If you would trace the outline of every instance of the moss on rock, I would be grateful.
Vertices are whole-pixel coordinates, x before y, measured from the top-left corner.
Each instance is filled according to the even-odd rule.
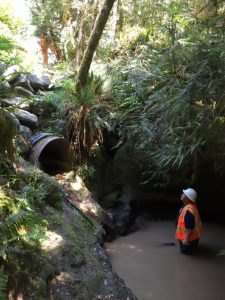
[[[0,134],[0,155],[1,155],[10,159],[13,159],[14,157],[15,148],[14,143],[13,141],[17,133],[17,127],[18,125],[15,119],[7,110],[0,108],[0,129],[1,127]]]

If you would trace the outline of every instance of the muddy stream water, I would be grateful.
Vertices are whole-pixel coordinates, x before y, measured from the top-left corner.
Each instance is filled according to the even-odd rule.
[[[111,243],[107,243],[106,246],[114,271],[125,281],[127,286],[132,290],[139,300],[221,300],[225,299],[225,256],[221,256],[217,255],[221,249],[225,249],[225,226],[210,224],[204,224],[205,233],[200,242],[198,252],[192,256],[187,256],[179,253],[179,247],[174,238],[175,227],[173,222],[167,221],[162,221],[152,222],[142,221],[139,230],[124,237],[120,237]]]

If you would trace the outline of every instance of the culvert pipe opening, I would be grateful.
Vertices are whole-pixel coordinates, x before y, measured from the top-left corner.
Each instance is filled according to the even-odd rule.
[[[49,136],[42,139],[35,144],[32,149],[30,157],[30,161],[44,171],[50,175],[55,175],[61,173],[70,171],[72,169],[74,158],[74,154],[70,146],[69,141],[64,138],[51,136]]]

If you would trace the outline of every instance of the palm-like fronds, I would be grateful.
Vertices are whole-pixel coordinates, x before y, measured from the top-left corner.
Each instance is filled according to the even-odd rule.
[[[82,160],[88,157],[93,149],[103,140],[102,131],[106,124],[106,117],[108,113],[107,109],[109,108],[108,104],[103,100],[103,81],[98,77],[91,75],[88,80],[87,85],[80,91],[76,95],[76,102],[70,110],[68,114],[67,123],[67,133],[72,143],[72,145],[78,158]]]

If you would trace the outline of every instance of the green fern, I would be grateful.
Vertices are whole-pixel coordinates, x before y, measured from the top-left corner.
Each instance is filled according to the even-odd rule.
[[[16,242],[19,246],[20,242],[25,241],[30,244],[37,244],[44,237],[46,225],[46,221],[42,220],[37,214],[33,212],[28,200],[15,195],[14,197],[7,195],[11,192],[7,189],[0,189],[0,210],[2,221],[0,224],[0,255],[4,260],[7,254],[7,253],[11,253],[15,245]],[[18,251],[19,247],[15,247],[15,251]]]
[[[15,242],[25,241],[31,244],[36,244],[40,242],[40,240],[44,238],[45,232],[46,222],[42,220],[32,212],[28,211],[20,211],[10,215],[6,218],[4,222],[0,224],[0,254],[3,259],[7,253],[13,252],[13,247],[9,247]],[[18,249],[15,248],[15,251],[18,251]]]

